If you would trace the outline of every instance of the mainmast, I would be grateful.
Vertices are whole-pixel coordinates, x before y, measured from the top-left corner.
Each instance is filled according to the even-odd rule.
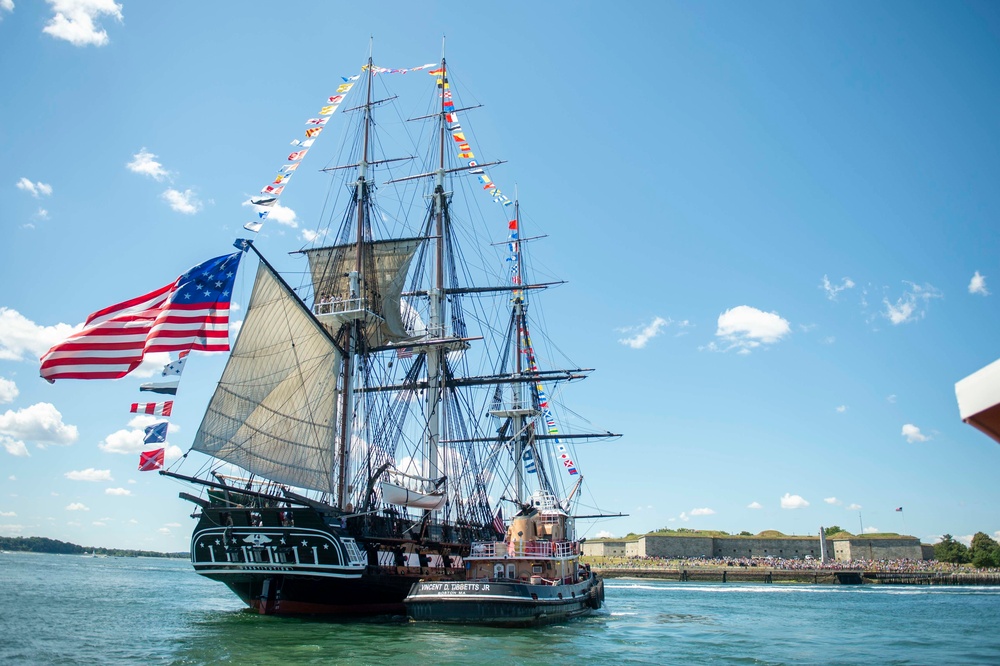
[[[349,273],[349,309],[361,309],[367,305],[361,301],[361,278],[365,257],[365,239],[367,203],[369,197],[368,184],[366,179],[369,156],[372,98],[373,61],[370,54],[367,64],[367,88],[364,109],[362,154],[358,163],[358,174],[355,191],[356,209],[356,246],[354,270]],[[351,428],[354,418],[354,389],[355,359],[362,345],[363,331],[363,319],[355,319],[349,326],[343,370],[342,399],[342,418],[338,451],[338,458],[340,462],[338,481],[338,504],[343,510],[349,502],[350,492],[349,468],[352,436]]]
[[[442,56],[439,84],[440,91],[439,126],[439,161],[435,176],[435,185],[432,197],[432,214],[434,218],[436,239],[434,280],[429,290],[429,319],[428,334],[431,339],[440,339],[444,337],[444,319],[445,262],[447,194],[444,188],[446,171],[445,166],[446,113],[445,102],[449,93],[446,60]],[[443,369],[446,350],[443,345],[432,345],[427,351],[427,387],[425,398],[426,431],[423,455],[424,464],[423,475],[430,480],[441,477],[438,457],[441,423],[441,410],[443,403]]]

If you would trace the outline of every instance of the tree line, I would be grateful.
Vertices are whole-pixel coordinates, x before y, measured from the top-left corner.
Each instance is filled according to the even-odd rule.
[[[76,555],[91,553],[116,557],[164,557],[185,558],[189,557],[189,553],[165,553],[152,551],[125,549],[103,548],[86,547],[71,543],[42,537],[8,537],[0,536],[0,550],[10,551]]]
[[[934,545],[934,558],[939,561],[959,564],[969,563],[978,568],[1000,567],[1000,543],[983,532],[978,532],[973,536],[970,548],[957,541],[949,534],[945,534],[939,543]]]

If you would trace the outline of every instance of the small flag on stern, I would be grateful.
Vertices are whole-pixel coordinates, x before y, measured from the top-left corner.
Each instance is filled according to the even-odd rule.
[[[499,534],[504,534],[506,530],[502,513],[502,510],[499,506],[494,516],[492,525],[494,530]]]
[[[166,440],[169,423],[165,422],[160,422],[146,427],[144,430],[145,435],[142,443],[162,443]]]
[[[901,512],[903,511],[903,507],[899,507],[894,510],[897,512]]]
[[[160,448],[152,451],[144,452],[140,453],[139,471],[152,471],[163,468],[164,462],[164,449]]]

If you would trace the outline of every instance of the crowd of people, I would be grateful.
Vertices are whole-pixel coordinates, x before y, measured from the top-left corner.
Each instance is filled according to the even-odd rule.
[[[859,559],[844,561],[829,560],[825,563],[817,559],[807,559],[768,557],[715,558],[662,558],[647,556],[628,557],[595,557],[587,558],[595,568],[612,569],[645,569],[658,568],[676,570],[699,568],[749,568],[753,567],[777,570],[853,570],[901,573],[920,572],[931,572],[954,573],[969,571],[999,573],[1000,568],[976,569],[968,565],[947,563],[934,560],[882,559],[877,560]]]

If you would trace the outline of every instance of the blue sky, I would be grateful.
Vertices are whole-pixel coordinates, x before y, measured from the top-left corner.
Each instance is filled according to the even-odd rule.
[[[472,118],[482,143],[507,162],[497,174],[517,184],[527,222],[549,236],[532,257],[544,273],[570,282],[540,297],[549,331],[564,352],[595,375],[573,391],[573,409],[624,438],[576,448],[591,504],[631,516],[590,526],[590,536],[676,527],[811,534],[823,526],[911,533],[923,539],[1000,532],[1000,447],[958,419],[953,383],[1000,356],[998,233],[1000,153],[1000,9],[988,2],[644,3],[628,11],[595,2],[481,4],[388,2],[366,9],[344,3],[241,3],[0,0],[0,62],[4,63],[4,102],[0,107],[0,221],[0,534],[46,536],[84,544],[172,550],[187,549],[190,505],[175,497],[182,485],[137,470],[135,427],[126,410],[141,379],[47,384],[38,377],[37,357],[95,310],[161,286],[200,261],[225,253],[252,214],[242,203],[269,178],[316,105],[364,62],[372,35],[376,65],[407,68],[439,59],[443,34],[458,85],[486,106]],[[322,207],[321,180],[314,174],[293,182],[281,200],[287,210],[258,242],[292,271],[302,269],[284,253],[301,248]],[[222,368],[221,356],[198,355],[187,365],[170,444],[185,450]]]

